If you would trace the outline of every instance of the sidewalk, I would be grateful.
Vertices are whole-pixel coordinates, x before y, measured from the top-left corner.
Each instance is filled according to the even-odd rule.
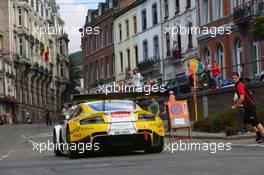
[[[202,132],[192,131],[191,136],[194,139],[222,139],[226,140],[239,139],[249,139],[255,138],[256,134],[254,132],[248,133],[246,133],[242,135],[226,136],[226,134],[224,133],[210,133]],[[188,130],[186,129],[180,129],[176,131],[171,134],[180,137],[187,137],[188,135]],[[165,137],[169,137],[169,135],[170,133],[166,131],[165,133]]]

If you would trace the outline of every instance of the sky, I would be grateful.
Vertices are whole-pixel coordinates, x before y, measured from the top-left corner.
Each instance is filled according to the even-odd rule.
[[[57,5],[59,5],[60,9],[60,15],[63,20],[64,20],[65,24],[65,26],[70,28],[71,30],[74,26],[74,31],[76,27],[76,30],[84,26],[85,20],[87,14],[87,10],[90,9],[95,9],[98,7],[98,3],[101,2],[105,2],[105,0],[56,0]],[[70,39],[69,46],[69,53],[71,53],[82,50],[81,49],[80,47],[81,43],[81,33],[77,32],[69,32],[69,41]]]

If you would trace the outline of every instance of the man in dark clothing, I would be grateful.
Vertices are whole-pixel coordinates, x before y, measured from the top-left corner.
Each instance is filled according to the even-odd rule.
[[[238,99],[235,105],[232,106],[232,109],[235,109],[242,104],[243,104],[245,111],[244,118],[244,122],[248,124],[251,124],[256,132],[256,142],[260,143],[264,141],[264,130],[263,126],[261,122],[257,116],[255,108],[256,108],[255,102],[254,101],[250,93],[245,87],[244,85],[240,80],[239,74],[237,72],[233,72],[232,77],[233,82],[234,81],[236,90],[238,97]]]
[[[45,112],[46,114],[46,121],[47,127],[48,125],[52,126],[51,115],[50,117],[50,112],[47,108]]]

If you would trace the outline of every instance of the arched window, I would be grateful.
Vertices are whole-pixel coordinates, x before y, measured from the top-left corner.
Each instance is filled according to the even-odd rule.
[[[211,61],[211,56],[209,48],[205,48],[204,51],[204,60],[208,59],[210,63]]]
[[[243,69],[242,63],[243,65],[243,50],[242,43],[240,39],[237,39],[235,43],[234,50],[234,54],[235,58],[234,61],[235,71],[239,72],[241,74],[242,70],[243,71],[242,67]]]
[[[217,62],[223,69],[224,65],[224,50],[222,44],[218,44],[217,47],[216,54],[217,58]]]
[[[254,70],[255,74],[259,74],[261,71],[261,62],[262,62],[260,58],[260,46],[258,42],[254,42],[253,45],[253,58],[255,63],[254,66]]]

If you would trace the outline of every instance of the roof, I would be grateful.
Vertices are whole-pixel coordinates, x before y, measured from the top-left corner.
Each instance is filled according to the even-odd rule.
[[[98,94],[80,95],[73,95],[73,101],[78,103],[82,103],[91,101],[102,100],[116,99],[117,100],[127,99],[134,100],[144,99],[157,98],[161,98],[166,96],[166,94],[165,93],[157,92],[152,92],[148,95],[147,96],[145,92],[140,93],[136,92],[132,92],[134,93],[119,93],[103,94]]]

